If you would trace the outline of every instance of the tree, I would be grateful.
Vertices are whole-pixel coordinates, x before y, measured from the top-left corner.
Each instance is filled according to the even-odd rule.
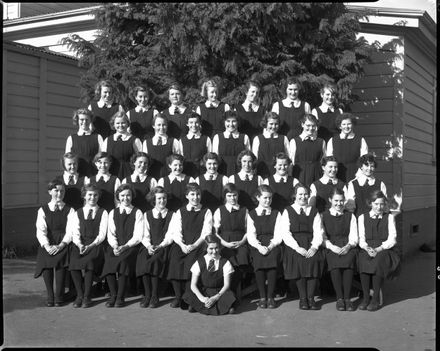
[[[363,73],[362,69],[375,46],[369,45],[363,37],[355,38],[360,29],[359,19],[365,18],[366,13],[350,13],[342,3],[135,3],[113,4],[104,5],[94,12],[100,33],[94,43],[89,43],[77,36],[65,38],[64,42],[77,52],[81,65],[89,69],[80,82],[85,100],[90,100],[95,82],[100,79],[111,79],[118,82],[122,103],[128,105],[128,88],[142,82],[148,84],[157,95],[156,102],[160,109],[167,107],[166,97],[162,96],[171,82],[178,82],[186,91],[186,101],[191,107],[202,101],[198,90],[203,80],[214,77],[223,85],[223,101],[233,106],[243,99],[244,83],[250,78],[259,80],[262,86],[262,103],[267,108],[284,95],[282,88],[285,79],[289,76],[298,76],[305,86],[303,97],[314,106],[320,103],[319,88],[324,81],[334,81],[338,87],[338,101],[345,110],[353,100],[350,89]]]

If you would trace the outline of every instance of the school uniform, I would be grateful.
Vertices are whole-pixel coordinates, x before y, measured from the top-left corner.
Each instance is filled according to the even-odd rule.
[[[152,208],[152,205],[147,201],[146,196],[150,191],[154,187],[155,187],[157,183],[155,179],[145,174],[141,174],[134,171],[133,174],[126,178],[121,182],[124,183],[131,184],[134,189],[135,193],[132,200],[132,205],[139,209],[144,213],[148,210]]]
[[[357,250],[355,248],[358,243],[358,234],[356,217],[351,213],[347,211],[339,212],[332,208],[331,208],[324,211],[322,215],[322,221],[324,232],[323,244],[326,248],[325,255],[328,271],[341,268],[346,269],[354,269],[356,265]],[[344,255],[338,255],[329,249],[337,245],[340,249],[349,243],[353,247]]]
[[[104,266],[100,277],[103,278],[110,274],[118,273],[121,275],[135,275],[136,261],[140,241],[141,242],[143,235],[143,216],[141,211],[133,206],[127,207],[121,204],[109,213],[107,240],[109,245],[106,248],[104,254]],[[117,246],[128,245],[128,249],[118,256],[115,256],[113,251]]]
[[[36,236],[39,243],[34,278],[38,278],[42,273],[44,269],[50,269],[54,268],[57,270],[63,268],[67,268],[69,261],[69,246],[65,247],[55,255],[50,255],[43,246],[48,245],[58,245],[62,242],[68,244],[72,241],[71,233],[66,229],[67,225],[68,217],[72,216],[75,211],[63,202],[57,205],[57,210],[55,207],[56,203],[51,202],[40,207],[37,214],[36,227]]]
[[[166,235],[169,231],[169,226],[173,213],[165,208],[164,210],[159,212],[156,207],[151,210],[148,210],[144,215],[144,235],[141,247],[137,256],[136,267],[136,276],[139,277],[146,274],[162,278],[166,278],[167,265],[169,250],[169,246],[173,241],[170,234]],[[157,246],[160,244],[162,247],[151,256],[148,252],[148,248],[152,246]]]
[[[360,156],[368,153],[368,148],[364,138],[352,133],[347,136],[341,132],[340,134],[336,134],[328,141],[327,148],[327,156],[334,155],[338,161],[338,167],[337,178],[342,180],[343,182],[347,182],[355,178],[356,173],[359,167],[358,162]]]
[[[390,278],[394,276],[398,273],[400,266],[400,258],[396,250],[397,236],[394,217],[388,213],[376,216],[372,210],[359,216],[358,220],[359,238],[359,247],[362,249],[359,253],[359,273],[364,273],[373,274],[383,278]],[[367,246],[374,248],[381,247],[384,251],[380,251],[375,257],[370,257],[365,250]]]
[[[185,159],[183,166],[183,172],[189,176],[195,178],[200,175],[201,162],[203,157],[207,152],[211,150],[211,140],[206,135],[202,135],[199,133],[195,133],[190,132],[186,135],[180,139],[180,149]]]
[[[324,106],[321,105],[315,109],[317,114],[317,119],[319,120],[318,133],[318,138],[322,138],[326,143],[330,138],[339,133],[338,127],[336,125],[336,117],[341,113],[340,109],[332,107]]]
[[[126,113],[129,118],[130,122],[130,131],[132,135],[142,141],[154,135],[154,130],[152,124],[153,116],[158,113],[154,108],[144,108],[141,106],[137,106]]]
[[[111,118],[115,113],[119,111],[123,111],[122,107],[118,103],[114,102],[110,104],[106,104],[101,101],[94,101],[90,103],[89,109],[92,113],[93,117],[92,121],[95,132],[101,135],[103,139],[109,137],[113,132],[110,126],[110,122]]]
[[[133,136],[129,134],[123,134],[115,133],[115,134],[107,138],[104,143],[104,148],[106,152],[112,156],[112,162],[109,172],[113,175],[117,176],[119,179],[123,179],[131,174],[132,170],[130,160],[133,154],[138,151],[142,150],[142,145],[139,140]],[[135,149],[134,143],[138,144]]]
[[[170,138],[179,139],[185,135],[186,135],[188,130],[187,125],[187,115],[191,112],[190,109],[182,105],[178,106],[176,111],[176,107],[172,106],[162,112],[163,115],[168,119],[168,123],[167,134]]]
[[[66,142],[66,148],[65,153],[70,152],[75,153],[78,157],[78,172],[80,176],[84,176],[91,177],[97,173],[93,161],[94,156],[100,151],[103,141],[102,137],[98,133],[89,131],[78,131],[78,132],[69,136]]]
[[[85,178],[78,175],[80,174],[75,174],[73,175],[65,171],[61,177],[60,177],[65,187],[65,193],[63,201],[70,207],[76,210],[82,207],[84,202],[81,196],[81,190],[84,185]]]
[[[234,269],[228,260],[222,257],[215,258],[212,259],[214,263],[212,270],[208,270],[209,264],[211,257],[206,254],[198,259],[191,267],[191,273],[199,275],[199,289],[202,295],[209,297],[216,295],[224,286],[224,276],[231,275],[234,271]],[[236,300],[234,295],[230,289],[226,290],[215,304],[208,309],[204,305],[198,298],[191,289],[188,289],[183,296],[184,301],[198,312],[207,315],[220,315],[227,314],[235,301]]]
[[[294,165],[293,170],[293,176],[299,180],[299,182],[308,187],[315,181],[321,177],[322,173],[322,169],[320,163],[322,157],[324,156],[325,146],[324,140],[315,136],[306,136],[303,132],[301,135],[292,139],[290,143],[290,153]]]
[[[370,210],[370,208],[368,204],[368,200],[373,192],[379,190],[383,192],[385,196],[387,196],[387,192],[385,184],[381,181],[374,177],[367,177],[362,174],[355,179],[349,182],[347,186],[347,192],[346,197],[348,202],[354,203],[355,207],[355,212],[356,217]]]
[[[178,140],[167,136],[162,136],[156,135],[151,138],[147,138],[143,143],[143,147],[142,150],[149,155],[150,163],[148,172],[151,176],[157,180],[161,178],[166,176],[169,172],[167,167],[166,158],[170,155],[174,153],[181,154],[180,148]]]
[[[195,179],[195,182],[200,185],[201,193],[201,206],[209,208],[213,212],[220,206],[223,204],[223,186],[228,183],[228,178],[220,174],[209,174],[205,173]]]
[[[335,188],[343,191],[345,186],[344,182],[338,179],[332,179],[325,175],[324,175],[319,179],[312,183],[310,187],[310,200],[315,199],[315,206],[320,214],[331,207],[331,205],[328,200],[332,192]]]
[[[282,228],[286,228],[283,234],[283,240],[285,244],[285,248],[283,260],[284,276],[286,280],[304,278],[320,278],[324,267],[324,259],[322,253],[319,248],[323,240],[323,232],[321,218],[317,210],[309,206],[302,207],[294,203],[283,212],[282,224]],[[307,258],[301,255],[295,250],[300,247],[308,250],[313,247],[317,250],[314,256]],[[302,208],[305,213],[300,213]]]
[[[239,205],[245,207],[249,210],[253,209],[257,206],[254,201],[253,197],[259,185],[263,184],[263,180],[260,175],[252,174],[248,174],[241,170],[241,171],[233,175],[229,178],[229,182],[235,184],[237,188],[238,192],[238,201]]]
[[[109,213],[113,209],[115,208],[115,193],[119,186],[120,186],[121,182],[116,176],[108,174],[98,174],[89,178],[88,183],[95,185],[101,190],[101,194],[98,200],[98,206],[104,209]],[[87,183],[87,180],[84,181]]]
[[[289,155],[289,143],[287,137],[283,135],[278,134],[271,134],[264,129],[262,134],[255,137],[252,144],[252,151],[257,158],[257,169],[256,167],[257,174],[264,178],[266,178],[275,173],[273,166],[273,156],[280,152],[283,152],[287,155]]]
[[[225,112],[229,110],[228,106],[222,102],[212,103],[208,101],[199,105],[196,112],[200,114],[201,118],[201,128],[202,134],[210,138],[212,138],[216,134],[222,132],[224,129],[224,116]]]
[[[292,198],[294,191],[294,187],[298,182],[298,180],[289,175],[281,176],[276,173],[269,177],[264,180],[264,184],[266,184],[270,186],[273,192],[271,207],[277,210],[281,213],[286,207],[292,205]]]
[[[248,135],[249,139],[253,141],[254,137],[262,133],[262,128],[260,124],[264,114],[263,107],[246,101],[242,104],[237,105],[236,110],[238,118],[238,132]]]
[[[106,238],[108,222],[108,213],[104,209],[97,206],[93,207],[86,205],[75,212],[68,224],[72,234],[72,239],[73,243],[70,255],[69,270],[88,270],[93,271],[96,276],[100,276],[104,262],[104,253],[102,244]],[[93,248],[84,255],[80,253],[78,246],[82,245],[87,246],[93,244]]]
[[[305,112],[305,107],[306,103],[303,101],[293,101],[289,99],[285,99],[286,103],[291,106],[287,107],[283,104],[283,100],[278,101],[278,114],[280,118],[280,124],[278,132],[280,134],[287,136],[288,140],[290,140],[300,134],[302,130],[300,120],[304,116]]]
[[[186,245],[190,245],[196,242],[200,237],[204,238],[212,232],[212,214],[210,210],[199,206],[194,209],[189,204],[182,207],[174,213],[169,226],[174,243],[170,247],[168,271],[167,276],[167,280],[190,280],[190,269],[193,264],[199,257],[203,256],[204,249],[202,244],[188,254],[183,253],[180,247],[177,243],[182,242]]]
[[[250,142],[249,138],[246,134],[238,133],[232,133],[225,131],[226,132],[219,133],[215,135],[212,141],[212,152],[218,154],[220,161],[218,169],[218,172],[225,175],[229,177],[230,176],[240,171],[239,166],[237,166],[237,157],[240,152],[244,150],[250,150]]]
[[[166,207],[171,211],[175,211],[182,207],[186,200],[185,196],[187,184],[194,181],[193,178],[183,174],[177,177],[173,174],[169,174],[169,175],[158,180],[158,185],[163,187],[168,195],[167,205]]]

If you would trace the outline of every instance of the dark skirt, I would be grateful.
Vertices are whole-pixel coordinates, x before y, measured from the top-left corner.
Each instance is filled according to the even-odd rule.
[[[310,258],[306,258],[298,253],[290,247],[286,245],[284,252],[283,262],[284,276],[285,280],[304,278],[320,278],[322,274],[324,267],[324,263],[325,263],[322,251],[318,249],[314,256]]]
[[[113,252],[113,248],[109,245],[105,250],[104,257],[104,266],[101,274],[101,278],[103,278],[109,274],[113,274],[118,273],[121,275],[134,275],[136,267],[136,260],[137,254],[139,250],[139,245],[129,248],[120,255],[116,257]]]
[[[75,245],[73,245],[70,255],[69,270],[93,270],[94,274],[100,276],[101,274],[104,262],[104,253],[103,246],[99,245],[94,247],[85,255],[80,255],[79,248]]]
[[[282,251],[280,245],[278,245],[271,250],[268,255],[263,255],[255,248],[251,246],[250,249],[251,263],[255,271],[262,269],[280,269],[282,264]]]
[[[169,253],[169,260],[167,276],[167,280],[191,280],[191,274],[190,269],[194,263],[201,257],[206,253],[202,245],[192,251],[188,254],[184,254],[181,249],[177,244],[173,243],[171,246]]]
[[[136,263],[136,276],[138,277],[147,274],[160,277],[161,278],[165,278],[166,275],[167,263],[169,252],[169,246],[162,248],[151,256],[146,248],[142,245],[138,253]]]
[[[221,256],[229,260],[233,267],[237,267],[241,265],[250,265],[250,261],[249,246],[247,242],[246,242],[237,249],[222,247],[221,252]],[[239,241],[243,239],[243,233],[237,232],[227,232],[220,234],[225,241],[230,242]]]
[[[236,299],[234,295],[231,290],[227,290],[212,307],[208,309],[204,305],[190,289],[183,294],[183,300],[189,305],[195,309],[196,311],[206,315],[220,315],[227,314],[229,310],[232,306]],[[205,296],[210,297],[216,295],[220,291],[222,287],[216,288],[211,288],[199,287],[200,292]]]
[[[354,269],[356,266],[357,257],[358,253],[356,248],[351,248],[347,254],[343,255],[338,255],[328,249],[324,249],[324,253],[327,265],[328,271],[341,268],[344,269]]]
[[[359,254],[358,265],[359,273],[363,273],[374,274],[384,278],[392,278],[398,274],[400,270],[400,259],[398,253],[392,248],[380,252],[374,257],[370,257],[365,250],[361,249]]]
[[[36,267],[35,271],[34,278],[38,278],[42,273],[44,269],[50,269],[54,268],[57,270],[61,268],[67,268],[69,263],[69,256],[70,246],[68,245],[55,255],[50,255],[41,245],[38,249]]]

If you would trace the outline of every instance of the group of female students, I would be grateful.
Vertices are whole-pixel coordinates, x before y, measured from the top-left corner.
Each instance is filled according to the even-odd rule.
[[[259,84],[253,81],[247,82],[246,100],[234,110],[218,100],[218,86],[211,80],[203,84],[201,93],[207,100],[191,112],[183,102],[181,89],[173,84],[168,90],[170,107],[161,113],[150,106],[151,93],[147,87],[136,87],[132,94],[138,106],[126,113],[115,101],[112,85],[105,81],[97,83],[96,92],[99,99],[86,109],[76,110],[73,119],[79,131],[68,137],[62,161],[63,174],[47,185],[51,201],[39,209],[36,224],[39,247],[35,277],[43,275],[47,291],[47,306],[63,305],[64,275],[70,271],[77,294],[73,307],[91,307],[92,281],[106,278],[110,293],[106,307],[123,307],[128,277],[135,276],[143,281],[144,293],[140,306],[155,308],[159,302],[158,289],[160,278],[171,282],[175,295],[171,306],[214,315],[234,312],[239,300],[243,278],[249,270],[253,271],[260,298],[257,305],[261,308],[275,308],[274,291],[280,276],[298,288],[300,309],[319,309],[314,298],[317,284],[327,266],[336,294],[338,310],[354,311],[350,296],[353,274],[359,272],[364,298],[358,309],[374,311],[379,308],[378,295],[384,279],[397,271],[399,258],[395,251],[396,237],[394,217],[389,210],[385,184],[373,176],[377,164],[364,139],[353,132],[354,117],[334,107],[335,85],[326,85],[321,89],[322,104],[311,111],[309,104],[299,99],[301,83],[293,77],[286,83],[286,98],[275,103],[271,111],[264,113],[258,103]],[[370,280],[374,293],[370,300]]]

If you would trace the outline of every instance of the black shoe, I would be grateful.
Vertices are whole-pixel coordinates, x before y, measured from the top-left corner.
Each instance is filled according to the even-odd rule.
[[[314,299],[314,297],[310,297],[312,298],[308,298],[308,304],[310,309],[313,310],[319,310],[319,308]]]
[[[159,301],[157,297],[152,297],[149,305],[150,308],[157,308],[159,303]]]
[[[55,307],[59,307],[63,306],[64,302],[64,300],[62,299],[58,299],[60,300],[56,300],[54,305]]]
[[[171,302],[170,307],[175,308],[179,308],[181,306],[181,302],[182,300],[178,298],[175,299]]]
[[[88,297],[84,297],[82,304],[82,305],[83,308],[87,308],[91,307],[92,303],[91,299]]]
[[[150,302],[150,298],[151,297],[147,296],[146,297],[145,296],[141,302],[140,301],[140,306],[141,308],[145,308],[149,306]]]
[[[274,298],[270,298],[268,299],[268,303],[267,307],[270,309],[272,309],[276,308],[276,304]]]
[[[189,306],[183,299],[180,304],[180,308],[183,310],[187,310],[189,307]]]
[[[190,313],[194,313],[197,311],[191,306],[188,307],[188,312]]]
[[[265,299],[260,299],[258,303],[258,307],[263,308],[261,309],[266,309],[267,307],[267,300]]]
[[[115,302],[115,305],[114,306],[118,308],[126,306],[125,305],[125,303],[124,298],[117,298]]]
[[[54,307],[54,301],[53,300],[49,300],[46,302],[46,306],[49,307]]]
[[[355,309],[353,304],[350,299],[346,299],[345,301],[346,311],[354,311]]]
[[[359,306],[359,308],[358,306],[359,310],[366,310],[368,305],[369,305],[369,299],[363,299],[363,300]]]
[[[83,301],[82,297],[77,297],[74,302],[73,305],[74,308],[80,308],[82,305],[82,299]]]
[[[337,299],[336,305],[336,309],[339,311],[344,311],[346,310],[346,306],[344,300],[342,299]]]
[[[367,310],[370,311],[375,311],[379,309],[379,305],[378,301],[372,299],[367,307]]]
[[[303,298],[305,299],[300,299],[299,302],[299,308],[303,310],[309,310],[309,306],[307,300],[308,299]]]
[[[109,300],[105,303],[105,306],[109,308],[111,308],[115,306],[116,297],[114,296],[110,296]]]

